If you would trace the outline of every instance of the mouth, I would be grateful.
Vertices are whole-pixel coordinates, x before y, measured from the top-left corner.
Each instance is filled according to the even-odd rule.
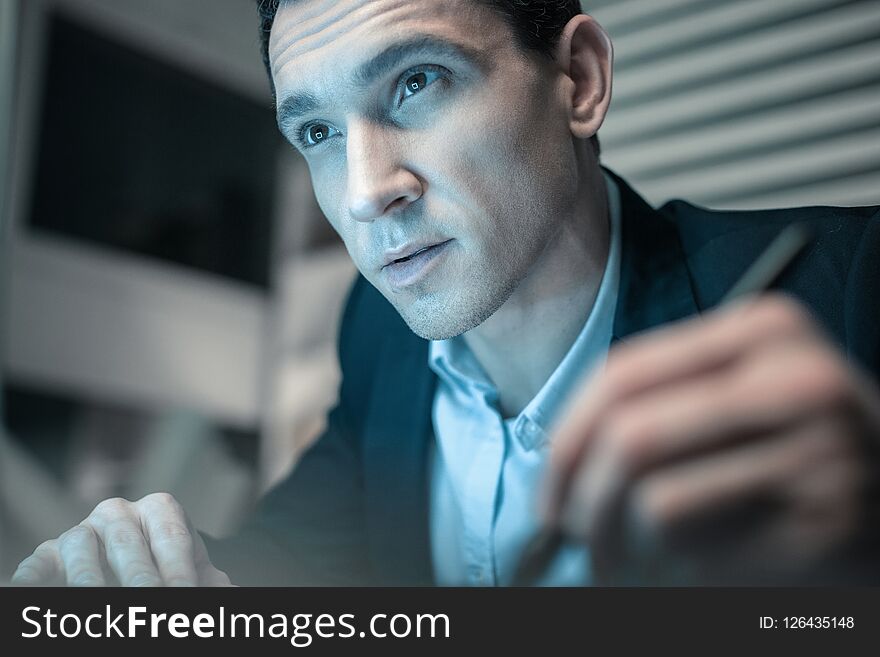
[[[402,263],[408,262],[424,254],[433,249],[439,248],[452,240],[446,240],[441,242],[419,246],[405,246],[386,253],[383,269],[390,266]]]
[[[454,240],[450,239],[437,243],[420,246],[416,245],[402,248],[396,252],[390,252],[386,254],[386,261],[382,268],[382,272],[391,287],[400,289],[413,284],[428,274],[447,250],[448,245]]]

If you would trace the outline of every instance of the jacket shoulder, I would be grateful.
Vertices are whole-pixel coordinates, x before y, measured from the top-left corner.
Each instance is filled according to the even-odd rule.
[[[781,276],[775,287],[803,302],[837,342],[855,359],[880,374],[880,333],[877,322],[869,316],[880,303],[880,206],[840,207],[821,206],[751,211],[717,211],[677,200],[666,204],[659,211],[676,226],[681,240],[695,295],[702,309],[714,306],[785,226],[795,223],[805,224],[812,233],[811,242]]]
[[[660,208],[659,212],[676,227],[690,271],[699,303],[703,308],[715,305],[780,232],[788,225],[796,223],[805,225],[812,233],[811,243],[780,280],[782,286],[800,280],[831,285],[842,290],[845,286],[856,255],[860,253],[862,240],[880,223],[880,208],[873,206],[848,208],[823,206],[749,211],[724,211],[708,209],[675,199]]]
[[[820,206],[774,209],[750,210],[719,210],[707,208],[677,199],[666,203],[658,211],[678,228],[685,252],[690,257],[712,243],[727,237],[754,242],[756,247],[773,239],[781,229],[790,224],[801,223],[810,227],[816,237],[831,245],[848,245],[866,231],[869,225],[880,221],[880,206],[846,207]]]

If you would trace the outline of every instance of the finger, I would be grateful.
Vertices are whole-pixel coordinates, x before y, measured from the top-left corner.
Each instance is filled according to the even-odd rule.
[[[103,562],[99,548],[97,536],[92,528],[87,525],[82,524],[72,528],[60,536],[58,540],[58,552],[63,565],[67,585],[88,587],[105,585]]]
[[[776,522],[787,517],[792,509],[810,509],[809,513],[828,519],[839,511],[828,503],[835,498],[811,499],[802,492],[794,494],[803,480],[816,476],[816,471],[836,467],[846,460],[839,447],[838,424],[834,422],[810,422],[793,428],[779,436],[716,453],[657,470],[637,482],[626,495],[626,526],[633,536],[639,537],[642,545],[663,545],[677,542],[676,536],[684,536],[696,543],[712,540],[711,536],[699,537],[700,526],[717,527],[712,521],[713,517],[731,510],[746,508],[754,501],[767,505],[770,499],[779,500],[785,513],[775,514]],[[603,527],[597,525],[586,529],[597,541]],[[593,521],[603,514],[600,510]]]
[[[620,468],[630,477],[674,460],[691,457],[741,441],[783,430],[790,425],[807,422],[811,418],[831,417],[844,414],[838,406],[850,387],[845,367],[837,359],[812,345],[792,342],[785,345],[755,352],[751,358],[728,370],[670,386],[641,396],[622,406],[604,420],[597,432],[597,445],[591,463],[595,469]],[[603,456],[610,457],[611,462],[603,462]]]
[[[861,464],[845,458],[830,459],[811,471],[798,476],[784,494],[792,510],[788,513],[778,515],[776,519],[738,545],[727,550],[729,557],[756,563],[773,563],[790,570],[802,569],[805,565],[818,563],[833,553],[855,535],[863,519],[862,514],[863,488],[867,480],[867,474]]]
[[[107,562],[121,586],[145,587],[162,585],[162,579],[154,564],[149,546],[140,523],[129,507],[120,507],[118,513],[102,514],[93,514],[87,522],[93,527],[104,546]]]
[[[806,313],[788,299],[772,297],[759,302],[744,304],[656,331],[636,339],[611,352],[605,370],[600,370],[571,402],[554,432],[550,463],[540,496],[542,514],[550,524],[554,521],[572,474],[594,440],[597,427],[605,416],[630,399],[660,387],[667,387],[679,381],[712,372],[730,364],[759,345],[813,334]]]
[[[813,322],[805,310],[793,300],[781,295],[768,295],[763,297],[724,307],[701,316],[664,327],[630,340],[619,348],[609,362],[610,371],[603,376],[612,385],[606,386],[616,399],[625,399],[635,394],[723,367],[751,353],[754,349],[771,343],[786,342],[793,338],[814,338],[816,334]]]
[[[812,422],[827,422],[829,418],[845,417],[842,406],[837,408],[850,386],[845,368],[834,356],[812,345],[793,343],[754,352],[752,358],[727,371],[721,372],[644,395],[622,405],[605,420],[590,456],[580,468],[579,483],[567,493],[580,498],[579,505],[600,520],[610,513],[615,500],[630,483],[652,469],[661,468],[677,460],[692,459],[708,452],[786,432],[794,425],[808,425]],[[836,442],[837,449],[855,451],[854,443],[841,439]]]
[[[168,586],[197,586],[199,582],[195,562],[195,546],[193,536],[183,510],[171,495],[162,493],[148,496],[136,503],[141,510],[141,519],[152,553],[153,558],[164,583]]]
[[[33,586],[48,585],[61,576],[62,572],[62,566],[58,555],[56,539],[52,539],[43,543],[36,548],[33,553],[19,564],[11,580],[12,584],[19,586]]]
[[[683,517],[669,520],[671,524],[647,530],[633,521],[633,513],[623,539],[626,547],[616,549],[641,565],[641,570],[655,573],[663,581],[680,585],[679,577],[684,573],[685,581],[710,585],[781,584],[803,582],[803,577],[835,577],[827,559],[838,553],[856,530],[859,521],[855,487],[860,475],[851,460],[830,458],[791,476],[791,485],[780,492],[775,490],[762,495],[758,490],[736,498],[736,502],[701,510]],[[668,580],[670,560],[681,565],[672,582]],[[614,578],[615,568],[607,568],[608,562],[615,563],[606,557],[607,572]]]
[[[200,570],[199,583],[201,586],[216,587],[229,587],[234,586],[226,573],[209,564]]]
[[[219,587],[232,586],[229,578],[226,573],[216,568],[211,562],[208,554],[207,549],[201,536],[197,531],[193,530],[193,534],[195,546],[195,561],[198,580],[200,586],[206,586]]]

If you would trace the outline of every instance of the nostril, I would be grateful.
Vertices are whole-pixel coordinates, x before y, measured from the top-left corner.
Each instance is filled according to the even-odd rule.
[[[403,196],[396,199],[389,204],[386,208],[386,212],[393,211],[408,204],[409,202],[407,198]]]

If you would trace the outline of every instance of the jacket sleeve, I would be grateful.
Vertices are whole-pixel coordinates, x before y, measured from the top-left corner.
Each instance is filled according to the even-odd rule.
[[[343,379],[336,407],[329,413],[326,431],[303,456],[290,474],[263,498],[251,518],[236,535],[220,540],[203,535],[213,564],[227,573],[234,584],[254,586],[327,585],[360,585],[373,583],[367,552],[363,505],[363,481],[360,442],[360,429],[365,381],[369,382],[368,365],[359,361],[362,350],[356,349],[357,330],[355,326],[366,282],[359,277],[352,290],[343,316],[339,341],[339,353]]]

